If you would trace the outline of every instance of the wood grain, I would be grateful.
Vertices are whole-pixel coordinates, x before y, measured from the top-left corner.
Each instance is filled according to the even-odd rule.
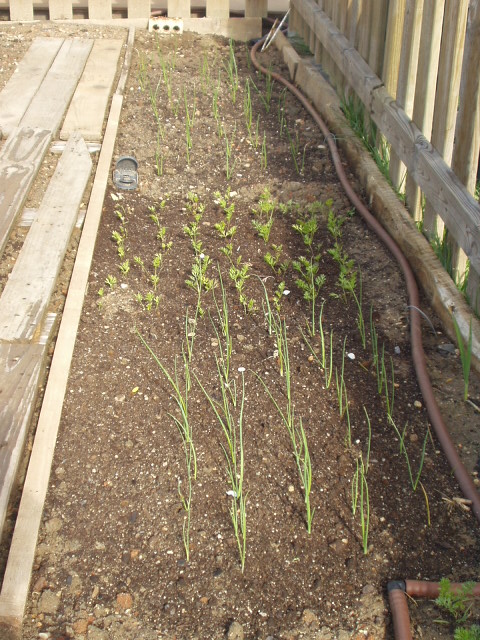
[[[94,44],[82,75],[74,94],[66,115],[60,135],[61,140],[67,140],[73,132],[79,132],[86,141],[100,141],[104,120],[122,46],[122,40],[96,40]]]
[[[0,183],[2,187],[0,195],[0,255],[2,254],[14,223],[27,197],[29,190],[49,146],[52,135],[50,131],[46,130],[27,128],[17,128],[12,131],[0,153]]]
[[[0,129],[4,137],[8,136],[14,128],[18,126],[31,101],[38,90],[63,42],[62,38],[35,38],[28,50],[16,68],[16,70],[0,93]]]
[[[79,134],[75,134],[69,141],[49,184],[43,200],[0,298],[0,341],[22,342],[33,340],[40,330],[77,216],[78,211],[91,169],[92,163],[85,143]]]

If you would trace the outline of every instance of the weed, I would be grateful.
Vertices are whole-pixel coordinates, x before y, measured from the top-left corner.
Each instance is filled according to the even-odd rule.
[[[469,336],[467,344],[465,345],[461,334],[459,326],[454,314],[452,314],[452,318],[458,345],[462,367],[464,383],[464,392],[463,396],[464,402],[468,400],[469,382],[472,354],[472,322],[470,319],[469,330]]]

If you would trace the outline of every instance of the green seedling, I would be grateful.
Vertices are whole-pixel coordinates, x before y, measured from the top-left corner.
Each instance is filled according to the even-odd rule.
[[[294,457],[300,482],[303,490],[305,507],[305,520],[307,531],[311,535],[313,518],[315,510],[311,508],[310,498],[313,474],[310,454],[306,435],[301,418],[297,427],[295,420],[295,412],[292,394],[290,362],[289,357],[286,323],[274,314],[273,323],[278,351],[279,359],[285,382],[286,407],[284,411],[273,396],[265,382],[259,375],[255,374],[272,401],[290,437]]]
[[[286,131],[290,152],[296,173],[299,175],[303,175],[304,171],[306,150],[306,144],[302,153],[300,162],[299,163],[300,147],[300,143],[298,133],[299,132],[295,131],[295,139],[293,139],[287,126]]]
[[[262,142],[261,155],[261,168],[264,170],[268,169],[267,168],[268,157],[267,154],[266,135],[265,131],[264,133]]]
[[[283,262],[279,262],[283,251],[283,246],[281,245],[271,244],[272,252],[268,251],[264,256],[264,260],[269,267],[278,275],[285,273],[288,268],[289,264],[288,259]]]
[[[117,279],[115,276],[108,274],[105,280],[105,284],[111,289],[113,289],[116,287],[117,283]]]
[[[158,366],[168,382],[173,392],[173,398],[177,406],[178,414],[168,413],[175,424],[181,437],[185,455],[187,473],[188,493],[187,497],[182,493],[179,481],[178,491],[181,502],[186,514],[183,525],[183,540],[186,556],[188,562],[190,555],[190,531],[192,500],[192,482],[197,476],[197,458],[193,438],[193,431],[188,412],[188,399],[191,383],[189,363],[183,348],[182,352],[184,375],[183,386],[177,367],[177,359],[175,358],[173,375],[170,374],[138,330],[135,330],[138,336]]]
[[[253,112],[251,98],[250,84],[250,80],[248,77],[245,84],[244,103],[244,110],[245,122],[249,137],[251,140],[253,121]]]
[[[458,345],[462,367],[464,383],[464,391],[463,398],[465,402],[468,400],[469,382],[471,364],[472,354],[472,322],[470,319],[468,343],[465,345],[462,337],[459,326],[454,314],[452,314],[452,318]]]
[[[229,42],[229,58],[228,63],[224,65],[226,69],[232,103],[235,104],[236,102],[236,97],[239,87],[238,71],[237,66],[235,54],[234,40],[230,39]]]
[[[236,158],[235,160],[232,158],[236,128],[235,126],[230,141],[227,135],[225,135],[226,162],[225,166],[225,170],[227,181],[232,179],[236,164]]]
[[[242,573],[244,572],[246,557],[247,531],[246,526],[247,516],[246,507],[247,496],[244,490],[244,458],[243,421],[245,393],[244,367],[239,368],[242,380],[240,400],[236,418],[232,410],[230,397],[230,390],[225,381],[220,365],[217,359],[218,376],[222,397],[221,402],[217,402],[206,390],[196,375],[194,373],[196,379],[211,407],[220,425],[226,442],[222,447],[226,460],[229,489],[227,493],[232,500],[230,508],[230,515],[238,548]],[[233,408],[237,407],[236,400]]]
[[[356,461],[356,470],[353,477],[352,484],[352,512],[355,517],[357,510],[359,506],[360,521],[362,540],[362,546],[364,555],[368,555],[368,544],[370,517],[370,506],[369,491],[367,479],[368,466],[366,468],[362,454]]]
[[[302,255],[298,260],[294,260],[292,263],[293,268],[299,273],[300,277],[295,280],[296,284],[303,294],[304,299],[311,303],[311,323],[309,326],[309,331],[313,337],[315,334],[315,315],[316,301],[320,291],[326,281],[325,274],[319,274],[320,264],[320,254],[315,254],[308,259]]]
[[[217,263],[217,268],[221,293],[221,304],[219,304],[215,295],[215,290],[213,290],[214,301],[217,312],[217,316],[221,329],[221,336],[211,318],[211,320],[217,339],[219,350],[219,362],[225,383],[229,387],[230,362],[232,353],[232,340],[229,328],[229,311],[227,298],[220,267]],[[234,390],[232,396],[232,402],[236,395],[236,391],[235,382],[233,379]]]
[[[465,625],[471,616],[474,603],[476,599],[474,594],[475,582],[467,582],[458,586],[453,586],[447,578],[443,578],[440,582],[439,596],[435,599],[435,604],[453,618],[455,625],[454,640],[480,640],[480,627],[477,623],[466,627],[456,625]],[[437,620],[436,622],[445,624],[445,620]]]
[[[129,273],[130,269],[130,263],[129,259],[127,259],[119,265],[119,268],[122,274],[125,276]]]

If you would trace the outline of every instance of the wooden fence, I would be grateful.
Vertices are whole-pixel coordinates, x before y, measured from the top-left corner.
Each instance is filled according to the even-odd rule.
[[[395,187],[403,193],[408,208],[430,239],[447,237],[444,248],[448,250],[454,276],[459,282],[463,277],[469,260],[468,295],[476,311],[480,306],[480,208],[473,196],[476,184],[480,142],[480,0],[346,0],[291,0],[290,29],[301,36],[342,97],[356,95],[382,134],[377,139],[390,147],[390,177]]]
[[[189,18],[198,11],[205,13],[207,18],[220,19],[229,19],[232,11],[239,12],[246,18],[261,17],[266,16],[268,10],[280,11],[288,9],[288,0],[130,0],[0,0],[0,10],[9,21],[29,21],[39,18],[54,20],[70,20],[76,18],[85,18],[93,20],[109,20],[115,17],[134,19],[148,19],[153,11],[162,12],[172,18]]]

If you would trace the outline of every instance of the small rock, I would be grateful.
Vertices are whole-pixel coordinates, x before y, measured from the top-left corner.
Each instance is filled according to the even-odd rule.
[[[48,581],[42,576],[37,579],[37,580],[34,585],[33,590],[34,593],[40,593],[45,590],[48,586]]]
[[[416,400],[414,402],[414,407],[418,409],[421,409],[422,407],[422,403],[420,401]]]
[[[294,485],[289,485],[288,488],[288,492],[293,493],[295,490]]]
[[[89,624],[89,620],[86,618],[82,619],[80,619],[74,622],[72,626],[74,631],[76,635],[85,635],[87,631]]]
[[[313,611],[309,609],[305,609],[303,612],[302,617],[302,622],[306,625],[310,627],[315,626],[317,626],[319,623],[318,617],[316,615]]]
[[[37,605],[37,609],[39,613],[50,614],[55,614],[60,604],[60,599],[54,592],[50,590],[45,590],[40,597]]]
[[[51,519],[46,522],[45,527],[47,534],[52,534],[56,533],[62,528],[63,524],[61,519],[57,517]]]
[[[446,343],[438,345],[437,349],[440,354],[446,356],[451,355],[455,355],[456,353],[456,348],[454,344],[450,343]]]
[[[227,635],[227,640],[244,640],[244,633],[242,625],[241,625],[236,621],[234,621],[230,626]]]
[[[124,610],[129,609],[131,609],[133,605],[133,599],[131,595],[127,593],[120,593],[119,595],[118,593],[116,600],[119,607]]]
[[[237,339],[239,342],[243,342],[245,340],[245,336],[241,334],[237,334]]]

